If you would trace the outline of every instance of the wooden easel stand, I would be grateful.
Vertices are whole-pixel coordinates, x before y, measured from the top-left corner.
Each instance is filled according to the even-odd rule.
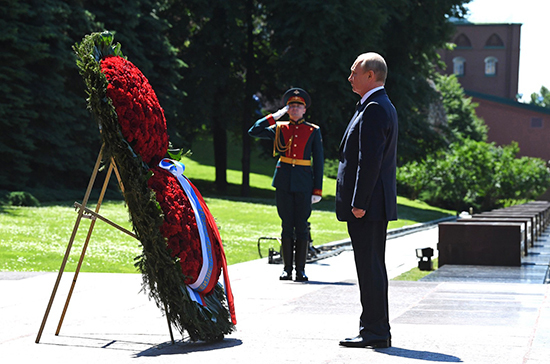
[[[74,205],[78,212],[77,218],[60,268],[58,274],[50,299],[37,336],[35,342],[39,343],[42,334],[54,300],[75,238],[82,218],[87,218],[91,219],[91,223],[88,232],[73,279],[65,304],[62,314],[59,321],[55,335],[58,336],[75,286],[94,227],[97,219],[101,220],[131,236],[137,238],[135,234],[100,215],[99,212],[109,181],[114,170],[122,192],[124,189],[119,172],[113,159],[111,159],[99,198],[94,212],[86,207],[92,189],[97,176],[103,153],[104,145],[100,151],[82,203],[75,202]],[[167,315],[166,315],[172,344],[175,343],[171,326]],[[166,314],[168,313],[166,303],[164,306]]]

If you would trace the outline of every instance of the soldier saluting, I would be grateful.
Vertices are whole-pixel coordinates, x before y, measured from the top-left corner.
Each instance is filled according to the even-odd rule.
[[[249,131],[249,135],[257,138],[274,140],[273,155],[279,155],[273,179],[272,186],[276,188],[276,200],[277,210],[282,222],[282,230],[281,237],[284,268],[279,280],[292,280],[293,260],[295,260],[296,276],[295,280],[299,282],[308,281],[305,271],[309,232],[307,221],[312,211],[311,204],[321,201],[324,161],[321,132],[319,126],[305,121],[304,116],[311,103],[311,99],[308,93],[300,88],[291,88],[283,96],[284,107],[276,112],[256,121]],[[277,121],[287,113],[289,117],[289,121]]]

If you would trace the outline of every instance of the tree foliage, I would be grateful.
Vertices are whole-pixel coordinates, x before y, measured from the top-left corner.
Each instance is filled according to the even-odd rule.
[[[424,161],[410,163],[398,169],[398,193],[420,199],[434,205],[458,211],[467,210],[471,207],[481,211],[502,207],[507,200],[527,200],[536,198],[550,186],[550,174],[545,162],[538,158],[523,157],[517,158],[520,149],[516,142],[506,146],[497,146],[493,143],[466,139],[451,145],[450,149],[445,152],[441,151],[428,156]]]
[[[475,110],[477,104],[472,102],[472,98],[466,96],[462,87],[458,81],[455,75],[441,75],[439,74],[435,76],[436,89],[439,93],[444,110],[447,117],[447,122],[453,137],[451,138],[452,142],[462,138],[468,138],[477,141],[486,141],[488,129],[483,120],[477,116]]]
[[[550,108],[550,90],[544,86],[541,86],[540,92],[538,93],[532,93],[530,97],[530,104],[531,104],[547,108]]]
[[[185,83],[193,86],[184,101],[187,111],[179,123],[206,127],[213,137],[216,171],[216,183],[218,190],[224,191],[227,185],[226,177],[228,132],[238,132],[242,113],[245,75],[244,62],[244,47],[246,43],[246,30],[244,2],[229,2],[221,0],[207,2],[199,1],[184,4],[192,17],[186,46],[181,49],[182,55],[190,66],[183,74]],[[174,6],[184,6],[178,3]]]
[[[292,87],[300,87],[306,89],[312,98],[312,105],[308,110],[306,116],[310,121],[321,126],[325,153],[328,158],[335,158],[341,136],[353,112],[353,108],[359,96],[353,94],[347,78],[352,64],[358,55],[367,51],[376,51],[375,45],[385,18],[379,7],[379,1],[370,1],[368,5],[359,0],[329,0],[321,2],[308,0],[298,2],[286,0],[266,2],[266,29],[273,55],[268,61],[272,69],[277,71],[272,84],[265,84],[261,92],[277,107],[283,106],[279,103],[283,92]],[[349,27],[353,23],[353,30]]]
[[[41,186],[63,188],[84,185],[99,147],[98,134],[85,108],[83,85],[77,72],[71,46],[85,34],[105,30],[113,31],[127,54],[149,79],[164,109],[171,139],[175,146],[189,148],[196,133],[213,134],[217,184],[220,191],[226,187],[227,145],[235,140],[243,144],[242,167],[244,188],[248,182],[250,139],[245,132],[256,118],[253,96],[259,96],[266,113],[279,107],[282,93],[292,86],[303,87],[311,93],[313,103],[307,114],[308,119],[322,127],[326,159],[335,158],[342,133],[349,119],[358,96],[354,95],[347,80],[350,66],[359,54],[370,51],[381,53],[388,63],[389,73],[386,88],[400,115],[399,158],[401,165],[409,162],[426,163],[428,155],[441,157],[449,147],[458,148],[463,140],[484,141],[486,129],[455,79],[436,76],[434,70],[439,61],[437,50],[444,46],[454,31],[450,18],[462,18],[466,13],[464,5],[469,0],[366,0],[336,0],[291,2],[287,0],[256,0],[214,1],[140,0],[126,2],[119,0],[34,0],[12,1],[0,0],[2,32],[0,41],[3,51],[0,55],[0,86],[4,96],[0,103],[0,156],[9,162],[0,172],[0,190],[26,189]],[[433,122],[433,109],[443,108],[447,116],[446,123]]]
[[[429,122],[427,116],[431,104],[437,95],[428,80],[434,76],[434,66],[439,60],[437,50],[443,47],[454,32],[453,26],[449,21],[449,17],[463,17],[466,11],[463,5],[467,0],[380,1],[332,0],[321,2],[308,0],[297,3],[286,0],[266,2],[266,21],[270,45],[274,55],[269,61],[277,71],[275,84],[261,91],[274,99],[291,86],[304,87],[312,96],[312,106],[308,113],[311,121],[320,125],[324,136],[325,153],[328,158],[335,158],[342,133],[349,120],[358,97],[354,95],[347,80],[350,66],[359,54],[370,51],[378,52],[385,57],[389,70],[386,86],[391,99],[398,111],[400,126],[399,139],[400,147],[398,153],[401,161],[418,159],[430,152],[444,147],[448,144],[444,134]]]
[[[383,26],[379,43],[389,67],[387,86],[390,97],[397,108],[399,119],[399,140],[398,157],[401,163],[414,160],[420,160],[431,153],[447,146],[447,135],[436,125],[430,124],[428,115],[430,106],[438,97],[428,80],[434,78],[435,68],[439,61],[437,50],[443,48],[451,37],[455,30],[450,18],[462,18],[466,13],[464,6],[470,0],[428,0],[416,1],[399,0],[382,3],[389,17]]]
[[[10,169],[10,173],[0,173],[0,188],[12,189],[25,184],[31,171],[30,165],[32,152],[36,149],[30,137],[28,126],[31,120],[35,119],[38,115],[37,111],[32,108],[33,98],[31,85],[37,81],[36,75],[30,74],[26,71],[26,65],[41,58],[39,48],[35,47],[34,36],[35,28],[27,25],[25,18],[30,8],[30,4],[19,4],[7,8],[5,0],[2,4],[2,11],[0,15],[0,22],[3,30],[0,34],[0,45],[3,50],[0,54],[0,91],[3,96],[0,100],[0,121],[1,125],[0,142],[0,157],[2,161],[14,160],[14,156],[20,154],[18,160]]]
[[[78,73],[71,47],[86,34],[92,31],[99,31],[111,26],[116,27],[117,37],[124,39],[129,51],[148,72],[170,120],[176,119],[179,91],[171,84],[179,78],[178,69],[181,65],[162,33],[168,25],[155,15],[154,1],[119,2],[96,0],[69,1],[65,0],[35,0],[9,1],[1,0],[0,5],[0,22],[3,30],[0,39],[2,51],[0,55],[0,87],[4,96],[0,101],[0,156],[3,161],[9,161],[0,172],[0,190],[24,190],[47,189],[60,191],[68,188],[81,189],[87,182],[100,146],[97,128],[93,124],[87,110],[83,83]],[[48,198],[56,198],[50,193]]]
[[[2,2],[0,18],[3,31],[0,37],[1,52],[0,75],[3,98],[0,102],[2,132],[0,138],[0,153],[3,161],[9,161],[0,172],[0,189],[16,189],[25,186],[32,188],[38,186],[57,187],[60,183],[60,176],[64,176],[63,181],[66,186],[82,185],[93,163],[93,154],[98,153],[91,147],[98,134],[82,121],[89,118],[86,111],[82,87],[77,87],[73,82],[78,76],[74,59],[70,51],[72,43],[71,35],[85,29],[90,20],[83,9],[68,3],[53,0],[37,1],[30,0],[21,2]]]
[[[478,118],[475,113],[476,104],[471,102],[471,98],[466,97],[462,88],[454,76],[437,75],[435,84],[447,119],[449,132],[448,138],[452,143],[446,148],[430,153],[423,159],[409,162],[398,168],[398,194],[426,201],[436,206],[463,211],[472,207],[478,210],[487,210],[503,206],[507,201],[527,200],[536,198],[550,186],[550,172],[542,159],[525,157],[518,158],[519,148],[517,143],[498,147],[495,143],[487,143],[487,128],[482,119]]]

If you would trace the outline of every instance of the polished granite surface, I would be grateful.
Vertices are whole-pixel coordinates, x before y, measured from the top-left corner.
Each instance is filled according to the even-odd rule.
[[[535,241],[533,246],[529,247],[527,255],[522,257],[522,265],[518,267],[488,266],[456,265],[444,265],[422,279],[422,281],[433,282],[489,282],[512,283],[527,283],[538,284],[547,283],[550,266],[550,228],[547,228]]]

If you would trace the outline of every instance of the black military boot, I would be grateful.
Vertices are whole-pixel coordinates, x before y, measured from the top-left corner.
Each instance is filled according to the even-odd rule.
[[[307,240],[296,240],[296,251],[295,255],[296,261],[296,281],[301,282],[308,281],[308,278],[305,273],[305,267],[307,255],[308,245],[309,245]]]
[[[294,243],[293,239],[287,238],[282,238],[282,246],[281,251],[283,259],[284,266],[284,270],[279,278],[281,280],[292,280],[292,275],[294,255]]]

